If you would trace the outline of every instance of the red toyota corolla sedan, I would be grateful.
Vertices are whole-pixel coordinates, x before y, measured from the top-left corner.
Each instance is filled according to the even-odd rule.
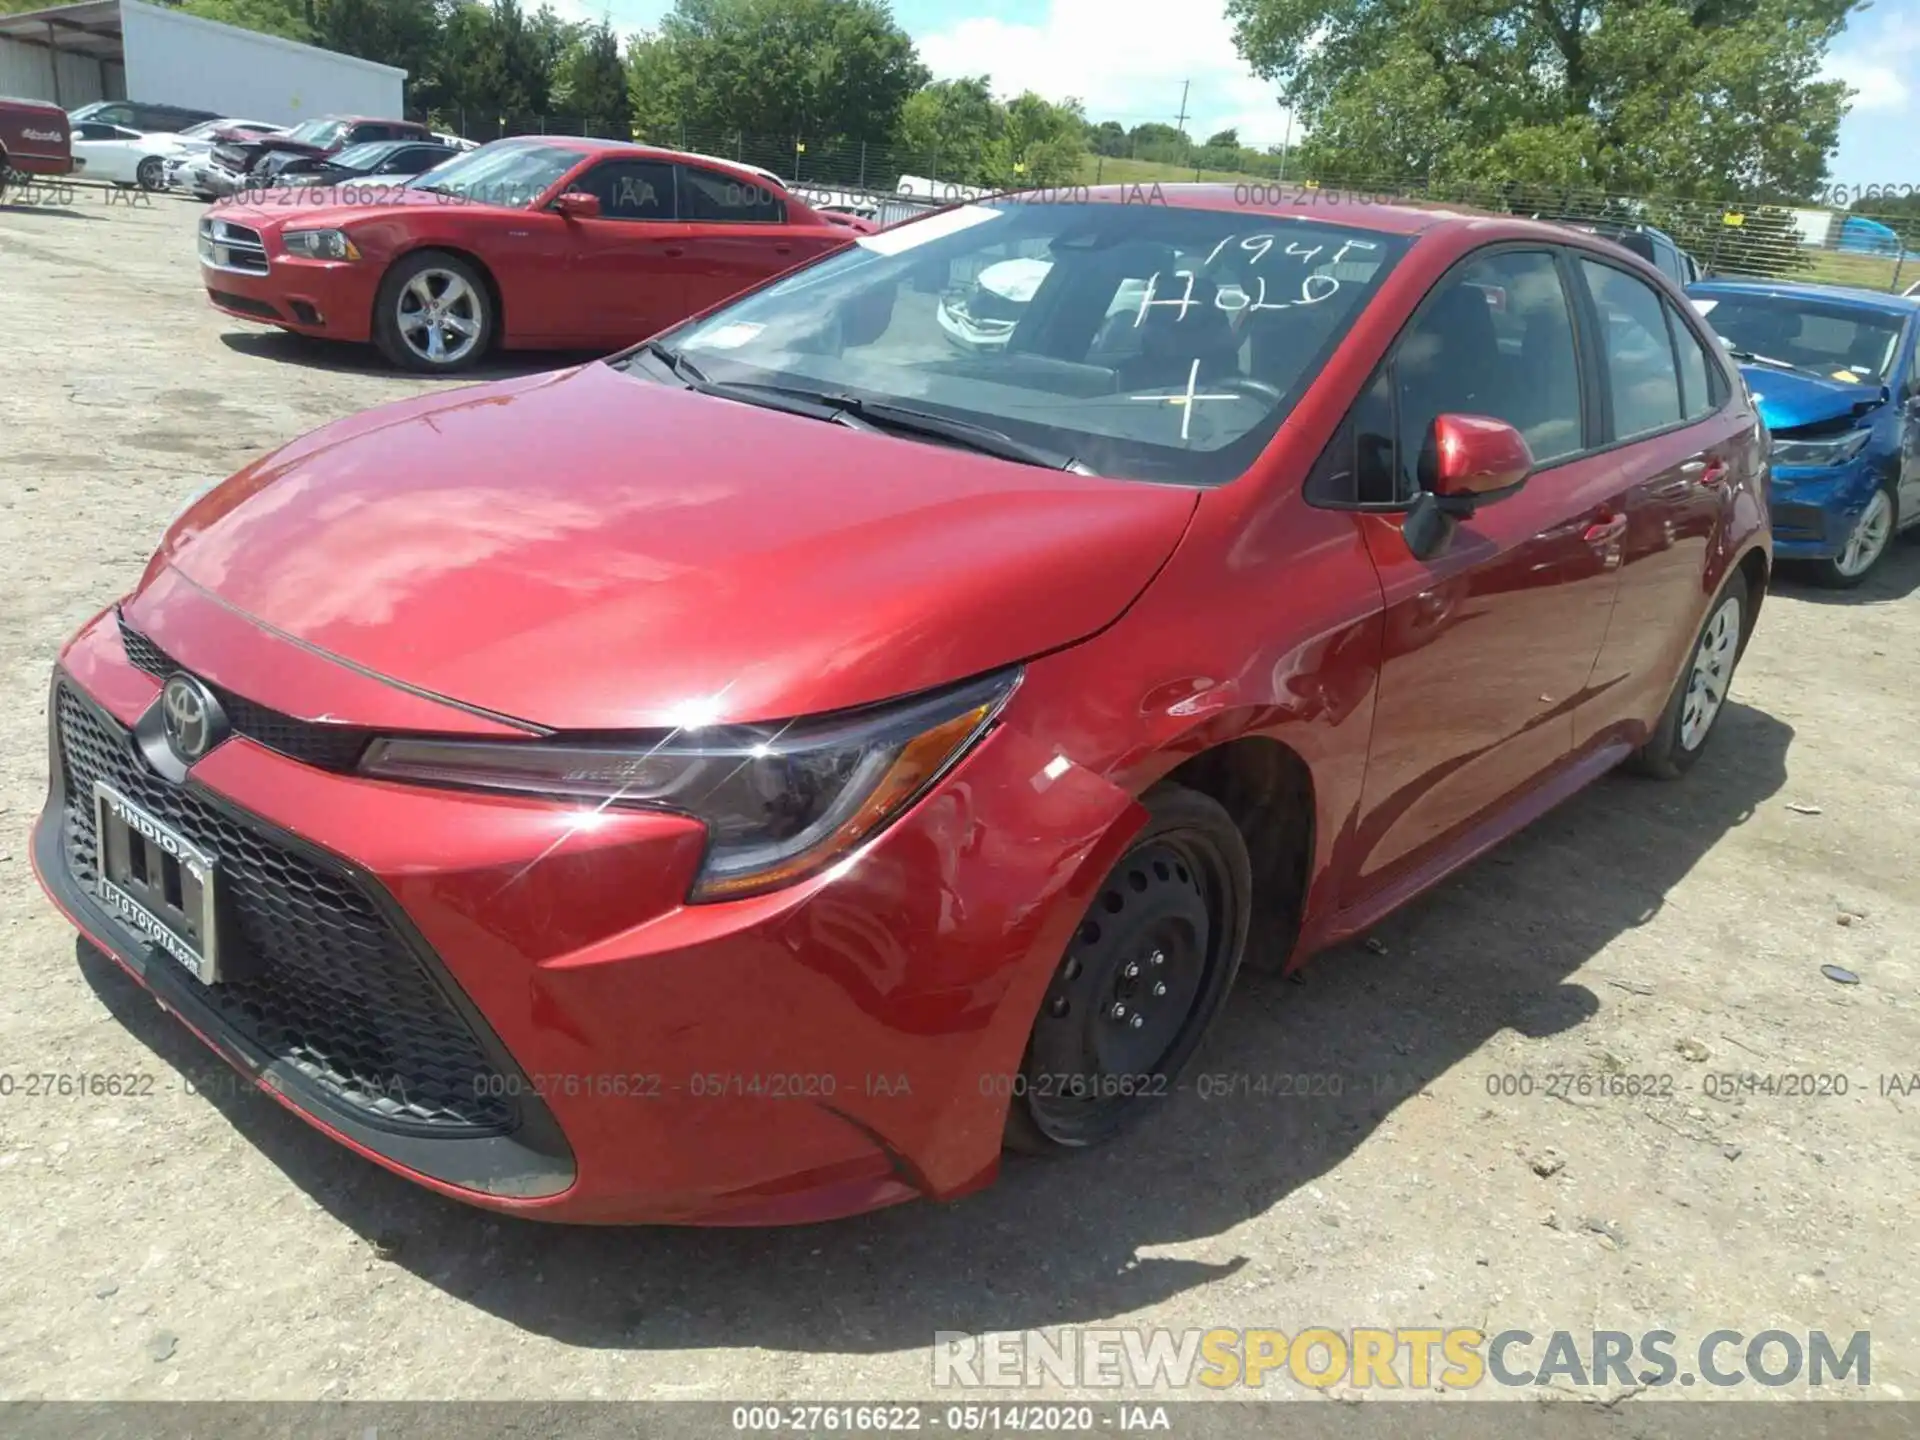
[[[202,278],[212,304],[228,314],[308,335],[377,345],[395,365],[427,373],[460,372],[498,349],[616,349],[877,228],[863,221],[822,217],[757,171],[641,146],[588,139],[530,138],[500,141],[450,161],[407,184],[253,191],[244,204],[223,203],[201,219],[199,238]]]
[[[966,1192],[994,1177],[1004,1144],[1050,1152],[1097,1145],[1150,1107],[1169,1105],[1243,963],[1285,967],[1361,929],[1621,761],[1673,778],[1706,746],[1769,579],[1764,434],[1744,387],[1676,289],[1606,241],[1532,222],[1416,208],[1236,205],[1231,190],[1197,188],[1063,204],[980,201],[875,235],[610,361],[400,403],[334,424],[256,463],[186,509],[132,593],[88,623],[60,656],[50,698],[52,781],[34,850],[43,884],[75,922],[215,1049],[299,1115],[367,1157],[443,1193],[520,1215],[587,1221],[787,1222]],[[1003,346],[960,353],[942,332],[941,305],[1011,258],[1038,262]]]

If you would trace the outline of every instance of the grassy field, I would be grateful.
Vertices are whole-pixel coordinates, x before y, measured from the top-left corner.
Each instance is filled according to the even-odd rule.
[[[1896,262],[1890,258],[1844,254],[1822,251],[1810,255],[1812,268],[1799,277],[1822,283],[1882,291],[1895,290]],[[1909,262],[1898,267],[1899,288],[1920,279],[1920,262]]]
[[[1078,180],[1085,184],[1115,184],[1190,183],[1197,180],[1233,183],[1271,179],[1238,172],[1208,170],[1159,162],[1087,155]]]

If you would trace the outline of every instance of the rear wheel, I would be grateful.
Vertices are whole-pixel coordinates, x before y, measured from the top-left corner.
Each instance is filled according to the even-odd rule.
[[[1891,486],[1877,489],[1857,522],[1840,554],[1819,564],[1816,575],[1826,587],[1839,589],[1852,588],[1863,582],[1887,551],[1898,525],[1897,502]]]
[[[1634,756],[1635,768],[1658,779],[1677,779],[1697,762],[1721,714],[1743,646],[1750,594],[1742,573],[1734,571],[1716,597],[1696,641],[1686,670],[1681,675],[1670,700],[1648,741]]]
[[[1005,1140],[1011,1148],[1043,1155],[1090,1148],[1112,1138],[1141,1116],[1152,1101],[1168,1096],[1225,1002],[1246,945],[1251,884],[1248,854],[1239,830],[1219,802],[1181,786],[1163,783],[1144,797],[1151,819],[1104,881],[1057,968],[1040,1007],[1010,1106]]]
[[[420,373],[453,373],[470,367],[486,355],[493,342],[496,319],[490,290],[475,267],[455,255],[428,251],[406,256],[392,267],[383,281],[376,302],[374,333],[377,345],[395,365]]]

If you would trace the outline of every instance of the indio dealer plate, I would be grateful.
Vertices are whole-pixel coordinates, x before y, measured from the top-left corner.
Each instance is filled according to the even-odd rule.
[[[97,890],[101,900],[116,916],[207,985],[220,978],[217,915],[217,865],[214,857],[127,799],[108,782],[95,781]]]

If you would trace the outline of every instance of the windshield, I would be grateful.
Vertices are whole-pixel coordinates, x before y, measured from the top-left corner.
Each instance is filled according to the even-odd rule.
[[[1760,359],[1780,361],[1823,378],[1860,383],[1880,383],[1890,374],[1898,348],[1903,322],[1899,316],[1832,303],[1773,295],[1696,296],[1694,304],[1731,349],[1750,353]]]
[[[298,125],[288,132],[286,138],[297,142],[323,147],[330,145],[336,140],[345,128],[345,122],[336,120],[309,120]]]
[[[331,164],[349,170],[370,171],[389,157],[398,147],[391,142],[369,142],[346,147],[332,157]]]
[[[194,124],[179,132],[183,138],[196,139],[210,138],[223,126],[221,121],[205,121]]]
[[[491,144],[446,162],[411,183],[418,188],[456,195],[476,202],[521,208],[533,202],[586,156],[586,152],[547,144],[508,140]]]
[[[1040,204],[1013,199],[966,205],[874,234],[668,337],[714,385],[761,385],[900,406],[976,426],[1073,459],[1099,474],[1184,483],[1221,484],[1242,472],[1274,433],[1407,246],[1401,238],[1345,226],[1241,211],[1110,203]]]

